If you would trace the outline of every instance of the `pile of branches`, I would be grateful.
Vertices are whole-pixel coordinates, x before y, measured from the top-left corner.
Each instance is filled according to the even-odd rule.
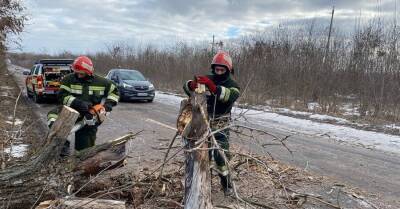
[[[322,188],[324,179],[321,177],[316,177],[306,172],[290,166],[284,165],[267,156],[263,156],[247,153],[235,146],[232,150],[233,156],[230,162],[231,170],[237,193],[240,199],[234,196],[228,197],[224,197],[222,192],[220,192],[219,177],[213,171],[212,182],[213,198],[214,208],[301,208],[307,206],[312,206],[318,208],[343,208],[335,200],[335,193],[327,197],[306,190],[314,191]],[[84,189],[80,189],[80,192],[76,193],[76,197],[84,198],[76,206],[82,206],[86,198],[99,199],[125,200],[129,208],[184,208],[184,182],[185,172],[184,167],[185,163],[181,160],[174,157],[168,163],[162,176],[160,176],[161,166],[153,170],[147,169],[146,168],[135,174],[127,172],[124,168],[105,173],[90,183],[86,184],[88,180],[82,180],[80,185],[85,185]],[[333,187],[339,190],[344,197],[347,189],[342,186]],[[348,196],[354,194],[347,190]]]

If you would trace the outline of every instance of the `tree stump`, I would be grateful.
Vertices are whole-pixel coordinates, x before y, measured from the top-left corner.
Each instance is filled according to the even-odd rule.
[[[183,101],[181,104],[181,110],[188,109],[184,107],[191,107],[191,120],[184,129],[182,134],[185,144],[185,165],[186,163],[185,172],[185,192],[184,203],[185,201],[184,209],[212,209],[211,196],[211,178],[209,166],[208,143],[209,126],[207,120],[207,105],[205,92],[200,90],[193,92],[188,101]]]

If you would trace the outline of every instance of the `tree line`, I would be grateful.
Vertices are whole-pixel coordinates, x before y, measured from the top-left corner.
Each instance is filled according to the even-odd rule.
[[[300,25],[292,26],[283,24],[260,33],[245,36],[232,40],[225,40],[222,48],[230,53],[233,59],[235,71],[234,77],[245,90],[240,101],[247,104],[281,106],[304,110],[311,101],[319,103],[318,112],[341,114],[341,106],[345,103],[350,104],[357,109],[361,117],[398,121],[400,116],[400,108],[398,104],[400,100],[400,76],[398,42],[399,30],[396,21],[385,21],[381,18],[374,18],[368,22],[355,24],[354,32],[347,34],[339,28],[334,28],[328,52],[326,48],[328,28],[310,21]],[[111,68],[132,68],[140,70],[156,84],[158,89],[177,92],[181,92],[181,88],[184,81],[191,78],[196,74],[204,74],[208,72],[212,57],[217,47],[212,47],[207,43],[191,43],[182,41],[172,46],[162,48],[150,45],[118,43],[108,44],[106,50],[88,55],[94,60],[96,71],[101,74],[105,74]],[[41,58],[57,57],[72,58],[77,56],[67,51],[52,56],[45,54],[13,53],[9,55],[15,63],[27,67],[32,66],[33,62]]]

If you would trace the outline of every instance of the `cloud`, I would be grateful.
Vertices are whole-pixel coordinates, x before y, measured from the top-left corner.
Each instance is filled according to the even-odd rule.
[[[366,0],[351,1],[343,0],[212,0],[97,0],[26,0],[26,6],[31,19],[22,38],[23,51],[41,51],[45,49],[50,53],[54,53],[64,50],[70,50],[77,53],[94,52],[102,49],[106,43],[121,41],[132,43],[150,43],[163,44],[182,39],[190,41],[210,40],[215,33],[217,39],[235,38],[241,35],[263,30],[268,27],[284,22],[296,24],[300,21],[316,18],[322,22],[329,21],[331,7],[334,2],[336,9],[336,24],[353,24],[343,27],[348,28],[353,27],[354,19],[361,13],[368,18],[378,14],[393,14],[394,0],[381,0],[380,9],[378,9],[376,1]]]

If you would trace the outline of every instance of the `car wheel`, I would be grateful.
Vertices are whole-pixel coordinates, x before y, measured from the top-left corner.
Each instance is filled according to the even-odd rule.
[[[36,94],[38,93],[34,92],[33,93],[33,101],[36,103],[41,103],[42,101],[42,97]]]
[[[148,103],[152,103],[154,99],[151,99],[146,101],[150,102]]]

